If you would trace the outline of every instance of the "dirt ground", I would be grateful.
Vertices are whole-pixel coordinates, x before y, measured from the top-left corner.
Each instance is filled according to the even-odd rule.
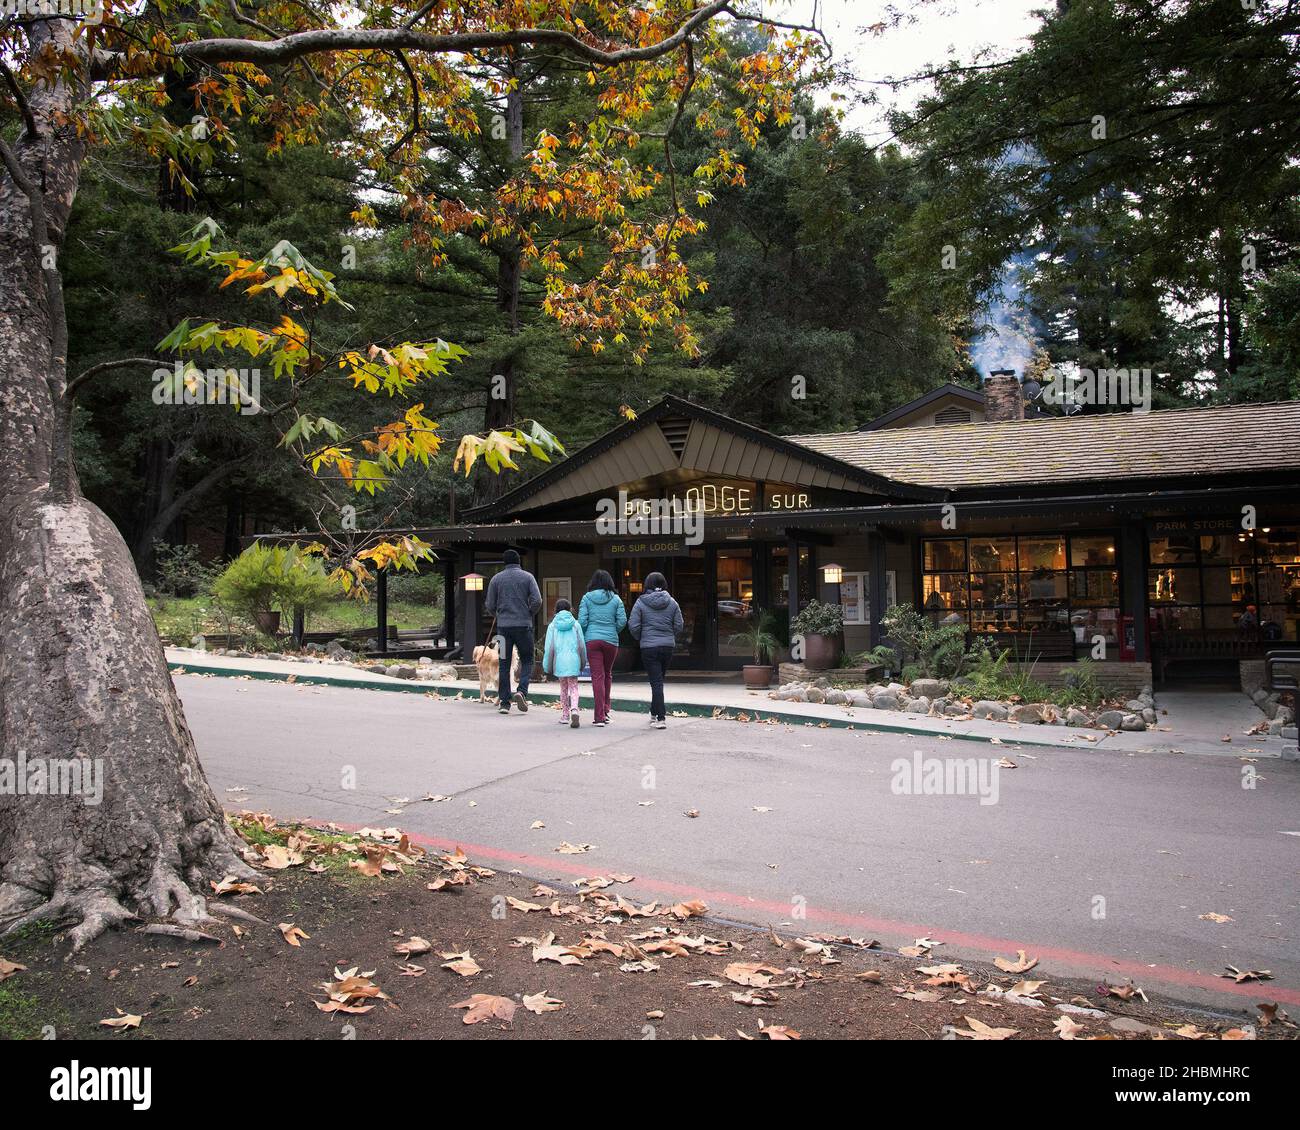
[[[458,854],[426,855],[391,828],[349,835],[332,828],[287,828],[247,813],[235,822],[258,869],[257,893],[226,893],[212,902],[263,920],[222,917],[198,941],[122,930],[102,937],[72,959],[55,931],[38,927],[0,941],[0,958],[27,967],[0,979],[0,1034],[6,1038],[205,1039],[825,1039],[1298,1038],[1284,1012],[1246,1010],[1223,1017],[1142,999],[1128,987],[1065,981],[1033,967],[1020,973],[969,963],[951,966],[941,946],[908,954],[868,947],[872,940],[776,934],[710,919],[702,904],[641,905],[619,894],[630,877],[593,874],[587,890],[481,868]],[[478,994],[485,996],[478,1008],[456,1007]],[[1268,1002],[1267,982],[1260,983],[1259,1002]]]

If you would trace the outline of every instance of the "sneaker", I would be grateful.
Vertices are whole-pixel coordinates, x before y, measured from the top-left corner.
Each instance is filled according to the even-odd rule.
[[[503,702],[498,706],[498,713],[508,715],[510,712],[510,707],[509,703]]]
[[[578,714],[574,713],[571,718],[570,724],[571,728],[579,728],[580,724],[580,719]]]
[[[605,720],[598,720],[593,723],[594,726],[599,727],[606,727],[609,723]]]
[[[570,724],[569,719],[562,717],[558,720],[560,725],[564,726],[568,726]]]
[[[666,721],[657,719],[652,724],[653,728],[660,730],[666,729]]]
[[[521,712],[527,712],[529,705],[526,697],[522,692],[516,691],[513,696],[513,702]]]

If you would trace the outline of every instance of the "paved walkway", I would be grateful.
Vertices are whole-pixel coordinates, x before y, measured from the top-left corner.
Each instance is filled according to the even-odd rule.
[[[1295,740],[1244,733],[1264,716],[1243,693],[1216,690],[1164,692],[1156,696],[1161,715],[1158,728],[1144,733],[1116,733],[1057,725],[1022,725],[980,720],[957,720],[879,710],[772,700],[764,692],[748,691],[743,686],[669,682],[667,689],[668,710],[677,716],[704,717],[719,712],[805,724],[1000,743],[1060,747],[1104,747],[1108,750],[1296,758]],[[478,697],[478,683],[473,680],[403,680],[336,663],[219,656],[193,649],[168,648],[168,665],[199,674],[363,688],[389,692]],[[646,682],[614,683],[613,706],[618,711],[644,712],[651,694]],[[529,697],[542,702],[554,702],[559,697],[555,683],[535,683]],[[591,707],[589,687],[584,683],[583,706]]]

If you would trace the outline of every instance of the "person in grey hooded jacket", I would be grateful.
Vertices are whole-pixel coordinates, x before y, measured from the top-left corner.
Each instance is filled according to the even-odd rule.
[[[662,573],[654,572],[646,577],[643,592],[634,605],[628,624],[629,631],[639,642],[642,665],[649,678],[652,692],[651,707],[651,725],[658,729],[666,728],[664,681],[678,637],[684,630],[684,619],[679,605],[666,590],[666,581]]]

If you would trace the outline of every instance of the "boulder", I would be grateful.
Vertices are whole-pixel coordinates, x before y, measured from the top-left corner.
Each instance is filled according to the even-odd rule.
[[[971,708],[964,702],[960,700],[950,700],[945,707],[944,714],[948,717],[963,717],[971,713]]]
[[[1077,727],[1086,727],[1092,724],[1092,718],[1084,711],[1076,707],[1071,707],[1067,709],[1065,717],[1065,723],[1070,726]]]
[[[914,698],[908,700],[904,708],[907,713],[924,714],[928,713],[931,703],[928,697],[922,696]]]
[[[848,692],[849,705],[860,708],[871,708],[873,704],[872,699],[866,691],[857,689]]]
[[[805,695],[804,701],[820,704],[825,702],[826,698],[826,692],[819,686],[815,685],[807,688]]]
[[[1114,710],[1109,710],[1100,714],[1096,720],[1096,725],[1102,728],[1113,730],[1119,730],[1125,716],[1122,711]]]
[[[945,694],[948,688],[945,682],[935,679],[916,679],[911,686],[911,694],[916,698],[924,698],[931,701]]]
[[[890,682],[885,689],[890,692],[896,695],[900,695],[906,691],[906,687],[902,684],[895,682]]]
[[[886,692],[878,694],[872,700],[874,708],[882,710],[896,710],[900,709],[900,704],[896,693]]]
[[[1120,730],[1131,732],[1145,731],[1147,725],[1142,719],[1140,715],[1132,714],[1124,714],[1121,721]]]
[[[847,705],[849,701],[848,696],[843,690],[833,688],[825,692],[824,697],[825,704],[836,705]]]
[[[991,700],[980,700],[975,703],[970,712],[978,719],[985,719],[997,721],[1007,721],[1009,714],[1007,707],[1001,703]]]
[[[947,698],[941,697],[932,701],[929,712],[930,716],[942,716],[949,702]]]
[[[1146,704],[1136,699],[1126,701],[1124,708],[1127,712],[1140,714]]]
[[[1011,707],[1007,716],[1010,721],[1021,723],[1031,723],[1038,724],[1047,721],[1047,716],[1041,704],[1021,703]]]
[[[415,667],[409,665],[399,664],[388,668],[386,672],[391,677],[402,679],[414,679],[416,675]]]
[[[1157,716],[1155,710],[1149,707],[1142,710],[1140,714],[1145,724],[1150,725],[1154,725],[1157,721]]]

